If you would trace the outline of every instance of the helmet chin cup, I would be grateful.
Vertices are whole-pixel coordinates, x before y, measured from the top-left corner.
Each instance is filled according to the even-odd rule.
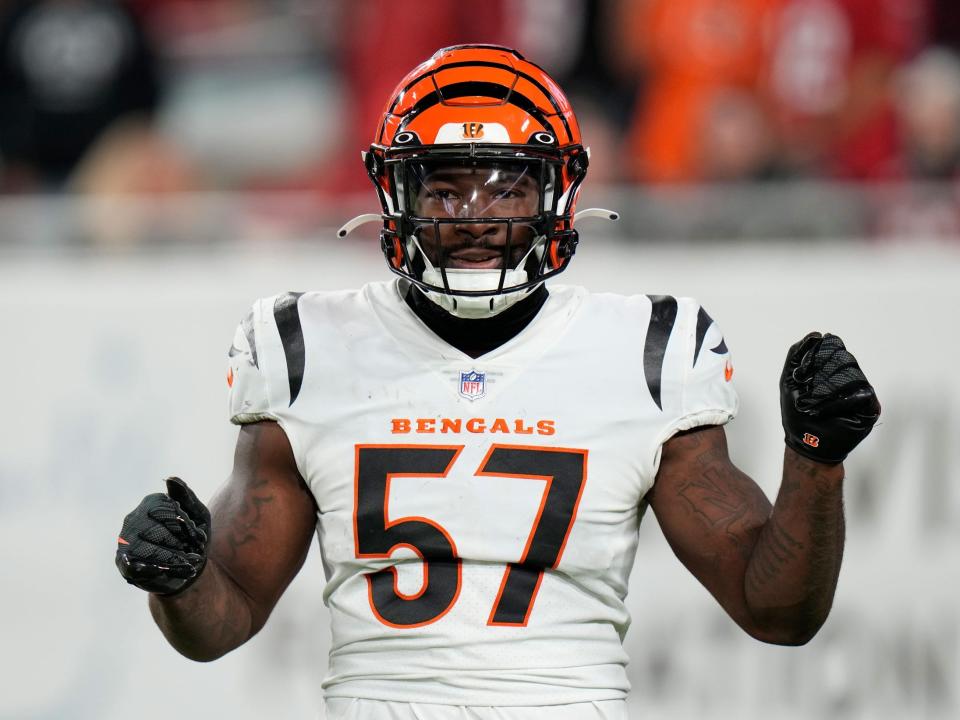
[[[510,307],[526,295],[528,291],[522,290],[497,293],[497,288],[500,282],[501,270],[446,269],[446,278],[449,288],[454,291],[490,291],[490,295],[454,295],[442,292],[424,290],[425,296],[452,315],[466,319],[477,319],[493,317]],[[528,276],[524,269],[515,269],[506,271],[504,279],[504,286],[521,285],[526,284]],[[440,287],[444,286],[444,277],[439,269],[429,268],[423,271],[422,279],[424,283]]]

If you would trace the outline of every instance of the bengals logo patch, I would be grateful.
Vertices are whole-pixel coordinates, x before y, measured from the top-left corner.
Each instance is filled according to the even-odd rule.
[[[484,137],[484,128],[483,123],[475,122],[467,122],[462,124],[463,131],[462,136],[465,139],[480,139]]]
[[[802,441],[809,446],[815,448],[819,446],[819,438],[809,433],[805,433],[803,437]]]

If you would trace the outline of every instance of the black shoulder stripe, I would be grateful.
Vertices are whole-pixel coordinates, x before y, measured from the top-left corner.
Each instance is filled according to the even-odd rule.
[[[252,309],[244,318],[242,322],[242,327],[247,341],[250,348],[251,358],[252,362],[255,367],[259,368],[253,321],[253,314]]]
[[[652,303],[651,314],[646,336],[644,350],[644,373],[647,386],[656,405],[662,410],[661,395],[661,387],[662,371],[667,344],[675,323],[678,309],[677,302],[673,296],[648,296]]]
[[[695,352],[693,358],[693,366],[695,366],[706,334],[713,321],[701,305],[698,311],[696,331],[696,335]]]
[[[299,394],[302,384],[305,362],[305,352],[303,335],[298,306],[298,300],[304,293],[287,293],[278,297],[274,307],[274,315],[280,336],[286,360],[290,395],[289,406],[293,404]]]

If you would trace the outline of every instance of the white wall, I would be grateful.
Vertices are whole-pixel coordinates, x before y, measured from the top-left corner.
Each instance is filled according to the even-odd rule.
[[[388,274],[370,245],[330,241],[307,246],[233,247],[213,252],[102,256],[0,256],[0,373],[4,411],[0,417],[0,718],[167,718],[172,710],[181,718],[317,717],[327,641],[319,552],[314,551],[263,632],[248,645],[214,664],[194,665],[169,648],[149,619],[143,594],[123,584],[112,565],[116,534],[125,513],[168,474],[179,474],[207,498],[228,473],[236,430],[225,420],[225,355],[235,325],[255,297],[286,290],[348,287]],[[771,247],[729,245],[633,248],[586,239],[566,279],[599,290],[695,295],[722,326],[734,358],[743,411],[729,429],[734,459],[774,497],[782,448],[776,383],[786,348],[811,328],[842,334],[877,388],[885,409],[882,422],[847,465],[848,544],[835,610],[821,634],[803,649],[766,647],[742,635],[671,555],[651,515],[645,523],[629,600],[635,620],[627,639],[636,718],[955,718],[960,714],[960,376],[955,369],[960,355],[960,250],[920,245],[879,249],[839,243]]]

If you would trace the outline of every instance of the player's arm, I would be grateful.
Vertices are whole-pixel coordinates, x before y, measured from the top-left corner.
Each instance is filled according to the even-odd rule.
[[[745,631],[763,641],[781,644],[801,644],[812,638],[828,616],[836,586],[844,542],[844,525],[841,488],[844,467],[814,463],[786,448],[780,492],[773,507],[757,484],[729,460],[724,429],[712,426],[676,436],[664,444],[660,469],[650,502],[673,552]]]
[[[803,644],[813,637],[826,619],[834,598],[844,543],[844,521],[842,500],[843,458],[870,431],[880,412],[876,397],[853,358],[835,336],[810,335],[790,349],[780,384],[786,442],[781,487],[772,507],[759,486],[730,462],[723,428],[709,427],[680,434],[666,441],[650,503],[675,554],[744,630],[760,640],[781,644]]]
[[[206,559],[201,571],[178,588],[176,557],[157,575],[155,559],[147,558],[122,561],[118,551],[118,565],[129,582],[151,591],[149,602],[151,613],[166,638],[181,654],[198,661],[214,660],[247,641],[262,628],[278,599],[304,562],[315,529],[316,515],[314,500],[297,469],[287,436],[275,422],[267,421],[242,426],[238,437],[232,474],[212,502],[207,530]],[[175,537],[165,540],[149,530],[139,534],[175,548],[179,526],[170,523]],[[177,507],[193,517],[203,512],[190,511],[190,501],[181,499]],[[120,548],[129,554],[129,546]]]

